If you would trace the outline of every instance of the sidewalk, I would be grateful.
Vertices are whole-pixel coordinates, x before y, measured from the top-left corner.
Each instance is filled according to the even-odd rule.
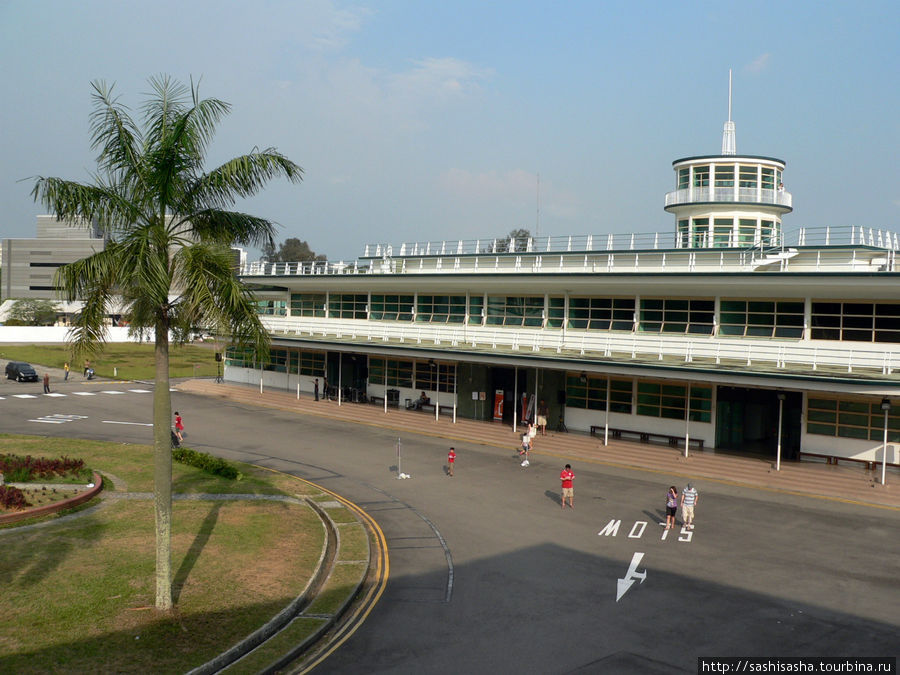
[[[712,450],[691,450],[689,458],[685,459],[682,450],[664,446],[617,440],[612,440],[604,447],[601,439],[578,433],[561,433],[548,431],[546,437],[537,436],[533,455],[555,456],[606,465],[669,474],[695,479],[703,478],[726,483],[876,506],[900,510],[900,475],[895,468],[888,467],[886,487],[879,485],[881,467],[869,472],[855,462],[833,465],[811,461],[782,463],[780,472],[775,472],[773,460],[717,453]],[[517,449],[519,438],[508,425],[458,418],[454,425],[450,416],[442,414],[436,421],[433,414],[390,408],[385,414],[383,406],[320,400],[316,402],[305,392],[298,401],[295,393],[276,390],[260,392],[256,387],[230,383],[218,384],[211,380],[194,379],[174,385],[180,391],[354,423],[445,438],[452,441],[474,443],[512,450]]]

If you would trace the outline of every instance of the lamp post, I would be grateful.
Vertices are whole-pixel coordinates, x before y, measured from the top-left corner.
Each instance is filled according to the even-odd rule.
[[[778,392],[777,396],[779,404],[777,440],[776,471],[780,471],[780,466],[782,450],[782,431],[783,409],[783,404],[786,396],[784,392]]]
[[[882,465],[881,484],[885,486],[886,478],[886,463],[888,434],[888,422],[889,412],[892,406],[890,400],[887,398],[882,398],[881,407],[884,412],[884,427],[883,448]]]

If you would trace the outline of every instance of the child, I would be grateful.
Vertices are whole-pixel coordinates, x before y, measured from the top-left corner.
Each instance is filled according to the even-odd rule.
[[[530,433],[530,429],[526,428],[526,429],[522,436],[522,448],[519,453],[520,456],[524,455],[524,459],[521,464],[521,466],[525,467],[529,466],[528,453],[531,447],[531,442],[532,438]]]
[[[179,443],[183,442],[183,433],[184,427],[182,419],[179,412],[175,410],[175,434],[177,439]]]
[[[454,465],[456,457],[455,449],[452,446],[449,450],[447,459],[448,463],[448,475],[453,478]]]

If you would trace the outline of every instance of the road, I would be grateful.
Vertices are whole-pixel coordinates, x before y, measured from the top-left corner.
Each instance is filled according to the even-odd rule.
[[[398,480],[396,432],[219,401],[173,392],[173,407],[184,415],[188,445],[196,449],[293,473],[344,495],[373,514],[388,537],[391,576],[385,594],[368,619],[346,643],[315,670],[324,673],[388,673],[646,673],[697,672],[697,656],[896,656],[900,651],[899,512],[700,480],[695,531],[662,530],[664,496],[668,485],[685,483],[662,474],[575,463],[575,510],[559,508],[559,475],[563,461],[533,453],[530,467],[522,468],[513,451],[458,442],[455,478],[444,473],[448,442],[410,432],[400,434],[402,469],[411,479]],[[0,383],[0,432],[150,443],[152,385],[83,382],[77,375],[72,382],[54,384],[64,396],[44,397],[39,384]]]

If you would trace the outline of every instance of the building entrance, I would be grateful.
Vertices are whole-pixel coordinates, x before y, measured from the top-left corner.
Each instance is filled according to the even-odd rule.
[[[527,379],[527,374],[524,368],[518,369],[518,385],[516,385],[516,368],[491,367],[489,377],[490,388],[488,392],[488,396],[492,402],[496,392],[502,389],[504,398],[502,421],[511,425],[513,420],[514,401],[517,389],[520,397],[525,390]],[[520,411],[516,419],[521,417]]]
[[[802,404],[802,394],[798,392],[778,392],[774,390],[731,387],[717,387],[716,448],[738,451],[744,453],[775,457],[777,452],[777,438],[779,402],[778,393],[785,395],[782,413],[782,458],[786,460],[799,459]]]

